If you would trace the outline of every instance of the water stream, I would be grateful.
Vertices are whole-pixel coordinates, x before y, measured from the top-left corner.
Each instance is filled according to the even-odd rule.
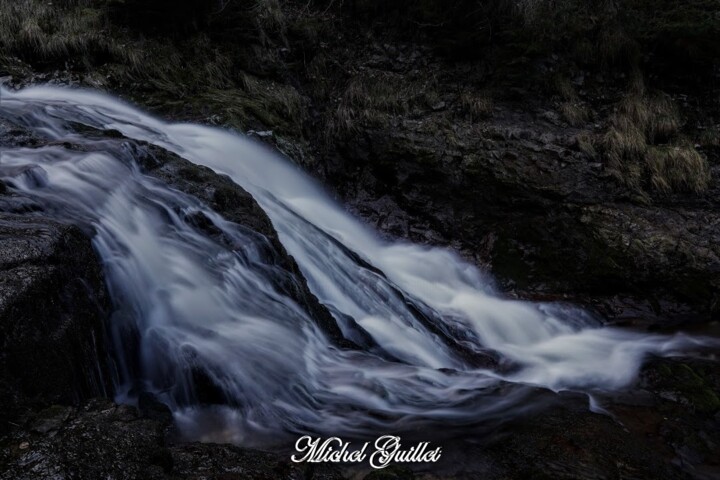
[[[442,426],[476,425],[501,420],[531,409],[538,387],[556,391],[568,390],[590,394],[621,389],[633,383],[646,355],[671,355],[706,344],[710,340],[679,334],[667,336],[603,327],[601,321],[578,308],[566,305],[527,302],[503,298],[487,275],[446,249],[383,240],[359,220],[352,217],[315,182],[287,160],[240,134],[199,125],[166,123],[112,97],[88,91],[47,86],[0,92],[0,117],[48,140],[38,147],[5,148],[0,159],[0,177],[16,191],[35,199],[49,215],[79,224],[92,233],[95,248],[104,266],[115,309],[110,327],[116,359],[119,401],[131,401],[138,387],[155,393],[172,407],[178,423],[190,437],[262,446],[306,432],[337,435],[366,435]],[[152,143],[231,178],[251,193],[272,221],[286,250],[295,258],[313,293],[329,308],[344,334],[353,341],[357,331],[364,331],[378,348],[338,348],[300,306],[277,289],[275,276],[284,274],[262,255],[265,237],[223,219],[207,205],[142,173],[127,142],[83,134],[77,125],[121,132],[125,137]],[[193,374],[200,371],[223,391],[227,405],[200,406]],[[232,241],[232,248],[208,236],[188,219],[200,211]],[[131,359],[128,350],[133,331],[139,344]],[[499,362],[484,364],[475,360],[489,354]]]

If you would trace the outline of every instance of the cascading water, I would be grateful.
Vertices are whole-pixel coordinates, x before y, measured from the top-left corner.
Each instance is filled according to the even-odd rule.
[[[5,149],[0,160],[0,177],[17,191],[36,199],[53,216],[83,225],[94,233],[94,245],[105,266],[108,284],[116,308],[111,327],[118,357],[120,400],[128,400],[133,384],[154,392],[173,407],[178,424],[195,437],[260,445],[303,432],[339,435],[365,435],[434,425],[463,425],[494,421],[530,407],[533,387],[590,393],[622,388],[633,381],[646,354],[669,355],[710,341],[681,335],[660,336],[605,327],[579,308],[503,299],[483,273],[447,250],[382,240],[336,204],[308,177],[279,156],[248,139],[226,131],[194,125],[163,123],[109,96],[67,88],[38,87],[17,91],[1,90],[0,116],[50,140],[42,147]],[[226,175],[251,193],[272,221],[286,250],[296,259],[313,293],[329,308],[347,338],[364,329],[379,349],[338,349],[300,306],[276,289],[272,276],[280,274],[259,254],[264,238],[223,219],[206,205],[143,174],[126,143],[82,135],[76,125],[120,131],[127,138],[149,142]],[[221,388],[230,405],[210,408],[197,406],[190,376],[199,369]],[[232,249],[194,227],[188,218],[200,211],[233,242]],[[123,354],[129,330],[139,336],[138,369]],[[490,352],[500,365],[475,361]],[[66,148],[65,141],[82,148]]]

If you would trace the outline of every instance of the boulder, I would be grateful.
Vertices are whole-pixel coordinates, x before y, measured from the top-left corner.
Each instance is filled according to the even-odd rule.
[[[19,405],[61,403],[72,404],[94,396],[112,394],[112,385],[107,354],[104,323],[110,308],[101,268],[90,241],[78,227],[57,222],[38,214],[13,214],[0,212],[0,391],[0,416],[4,425]]]

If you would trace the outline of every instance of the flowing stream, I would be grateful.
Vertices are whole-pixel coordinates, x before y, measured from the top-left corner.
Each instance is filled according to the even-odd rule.
[[[132,401],[139,388],[153,392],[170,405],[178,423],[190,437],[260,446],[302,433],[366,435],[432,427],[474,425],[501,420],[532,407],[538,388],[593,393],[622,389],[633,382],[646,355],[670,355],[702,345],[709,340],[682,335],[666,336],[610,328],[577,307],[506,299],[492,287],[492,279],[448,250],[383,240],[331,199],[318,184],[282,157],[249,139],[228,131],[196,125],[165,123],[107,95],[69,88],[35,87],[17,91],[1,90],[0,117],[47,140],[37,147],[5,148],[0,159],[0,177],[15,190],[40,202],[47,214],[79,224],[93,233],[93,244],[104,265],[108,285],[116,310],[109,325],[117,363],[118,401]],[[277,290],[274,276],[282,274],[260,254],[265,237],[224,219],[203,203],[144,174],[127,143],[84,135],[78,125],[121,132],[127,138],[149,142],[229,177],[250,192],[270,218],[284,247],[296,260],[312,292],[329,308],[345,336],[353,341],[359,330],[371,338],[375,348],[341,348],[335,345],[298,304]],[[227,405],[205,406],[198,404],[192,373],[201,370],[228,398]],[[187,220],[193,212],[202,212],[233,242],[234,248],[217,242]],[[137,332],[137,361],[129,360],[130,332]],[[477,362],[488,355],[498,362]]]

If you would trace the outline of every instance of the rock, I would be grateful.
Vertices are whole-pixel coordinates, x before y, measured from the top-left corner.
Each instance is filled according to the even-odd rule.
[[[634,478],[679,479],[687,477],[666,462],[661,452],[657,451],[642,438],[627,431],[610,417],[566,407],[545,412],[532,418],[523,420],[523,424],[506,429],[488,444],[478,449],[478,454],[489,457],[490,473],[481,478],[529,478],[567,480],[592,480],[600,478]]]
[[[413,480],[416,478],[413,472],[407,468],[394,465],[391,465],[381,470],[377,470],[365,476],[362,480]]]
[[[25,415],[25,425],[44,425],[52,418],[52,429],[19,428],[0,438],[0,480],[50,480],[111,478],[115,480],[145,479],[169,480],[174,479],[341,480],[354,474],[354,478],[400,480],[445,478],[454,479],[482,478],[492,480],[515,478],[593,479],[600,478],[641,478],[672,479],[687,478],[668,462],[662,449],[657,449],[653,442],[633,433],[610,417],[589,412],[582,401],[570,399],[541,413],[514,419],[486,434],[468,439],[437,441],[437,432],[415,432],[418,436],[442,445],[443,455],[436,465],[395,465],[358,476],[357,465],[295,464],[289,461],[289,454],[275,454],[225,445],[192,443],[176,444],[166,434],[168,421],[148,418],[132,407],[115,405],[111,401],[95,399],[79,408],[55,408]],[[677,451],[686,458],[699,458],[687,439],[678,442]]]
[[[312,479],[339,480],[343,478],[333,466],[319,465],[314,470],[305,465],[292,464],[287,456],[243,449],[229,445],[203,444],[172,444],[167,441],[165,433],[169,425],[168,420],[149,418],[133,407],[116,405],[107,400],[94,399],[80,408],[61,409],[62,415],[50,415],[57,423],[52,430],[43,430],[18,428],[0,440],[0,480],[91,480],[102,479],[125,480],[236,479],[259,480],[291,480]],[[27,423],[34,425],[46,423],[47,411],[27,415]]]
[[[73,410],[71,407],[53,406],[42,411],[38,414],[36,419],[32,422],[31,430],[36,433],[45,434],[49,432],[58,430],[70,416]]]
[[[156,396],[149,392],[141,392],[138,397],[138,408],[143,417],[158,421],[164,424],[170,424],[173,420],[172,412],[168,406],[158,400]]]
[[[4,424],[22,404],[76,403],[92,396],[112,394],[112,388],[105,345],[104,323],[110,308],[101,269],[88,238],[76,227],[59,223],[37,214],[22,215],[0,213],[0,359],[0,418]]]
[[[53,434],[35,431],[17,430],[1,440],[3,447],[0,451],[0,480],[38,479],[97,479],[102,478],[125,479],[157,479],[166,478],[164,472],[172,468],[172,457],[164,445],[163,433],[166,425],[154,420],[141,418],[139,412],[131,407],[119,406],[105,400],[94,400],[79,409],[74,408],[68,417],[63,420],[61,429]],[[38,423],[31,414],[29,422]],[[24,449],[18,448],[26,443],[30,446]]]
[[[211,121],[276,133],[264,137],[320,178],[352,207],[392,236],[458,248],[469,259],[491,269],[515,296],[581,301],[599,308],[613,323],[649,327],[685,326],[718,318],[718,201],[720,193],[720,150],[703,144],[713,179],[705,195],[634,197],[609,177],[601,152],[591,153],[572,141],[578,134],[601,135],[611,111],[628,89],[626,71],[605,63],[604,46],[620,49],[609,56],[638,56],[633,75],[648,90],[681,91],[683,134],[697,145],[692,125],[717,120],[717,2],[667,2],[663,9],[650,2],[606,2],[608,10],[569,3],[579,15],[539,15],[528,21],[495,22],[478,8],[479,23],[460,15],[441,22],[450,2],[418,2],[419,8],[383,8],[383,2],[350,1],[327,6],[306,4],[307,16],[296,14],[294,2],[282,2],[277,14],[284,26],[276,29],[259,20],[259,32],[229,20],[234,30],[252,38],[232,36],[227,44],[205,31],[182,42],[167,42],[168,56],[146,50],[156,44],[98,21],[121,47],[71,60],[63,47],[46,56],[29,49],[6,49],[5,71],[31,80],[104,85],[164,113],[193,120],[211,115]],[[718,478],[717,376],[707,364],[684,360],[677,364],[654,363],[642,375],[643,398],[625,398],[612,409],[623,424],[580,410],[553,411],[505,430],[506,437],[474,449],[463,444],[456,463],[463,478]],[[3,443],[0,455],[25,455],[0,465],[1,478],[160,478],[181,473],[184,478],[296,478],[318,478],[326,474],[288,468],[285,462],[228,447],[205,445],[159,447],[158,435],[141,433],[151,424],[162,430],[162,418],[140,418],[129,409],[110,405],[33,423],[38,430]],[[213,207],[273,235],[242,191],[218,184],[204,191],[205,172],[177,169],[158,160],[148,171],[199,195]],[[556,107],[569,93],[549,91],[546,84],[565,78],[589,110],[588,132],[569,127]],[[0,210],[30,215],[38,206],[0,196]],[[301,284],[285,286],[313,309],[317,307]],[[75,437],[61,433],[57,443],[42,443],[59,430],[76,421]],[[459,62],[436,55],[437,51],[474,54]],[[200,215],[192,219],[199,229],[221,235]],[[112,438],[98,436],[104,429],[131,442],[115,447]],[[291,274],[294,263],[273,246],[278,259]],[[16,130],[5,135],[30,146],[32,140]],[[101,8],[82,4],[83,17],[101,14]],[[147,70],[132,65],[136,57],[151,60]],[[431,93],[443,103],[414,101]],[[263,10],[239,17],[251,24]],[[249,92],[252,99],[232,94],[233,89]],[[77,446],[84,435],[97,444]],[[164,72],[163,83],[146,71]],[[582,50],[587,40],[601,49]],[[443,10],[417,15],[433,5]],[[680,466],[687,474],[676,471],[665,460]],[[110,410],[113,421],[98,420]],[[373,84],[372,78],[396,80]],[[149,398],[146,413],[156,410]],[[470,31],[471,41],[458,41]],[[52,72],[35,76],[33,69]],[[96,83],[96,73],[108,80]]]

